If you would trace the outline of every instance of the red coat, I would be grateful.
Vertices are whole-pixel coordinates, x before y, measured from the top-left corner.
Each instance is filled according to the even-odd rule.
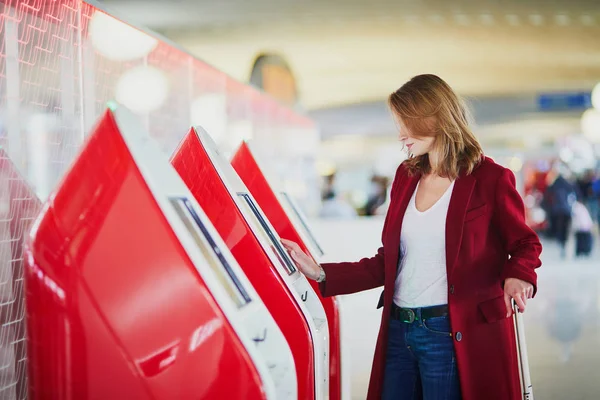
[[[446,253],[449,310],[463,400],[502,400],[521,399],[513,319],[506,317],[506,308],[503,297],[503,281],[509,277],[519,278],[536,285],[536,268],[540,266],[541,245],[537,236],[525,223],[524,206],[521,198],[515,187],[515,178],[511,171],[485,158],[471,175],[461,175],[455,182],[446,220]],[[374,257],[363,259],[357,262],[328,263],[322,265],[326,273],[326,280],[320,288],[324,296],[354,293],[384,285],[383,314],[375,352],[368,394],[368,399],[377,399],[381,397],[390,309],[392,305],[399,254],[400,235],[404,213],[419,180],[418,176],[409,177],[404,166],[400,164],[392,188],[390,205],[382,233],[382,246]]]

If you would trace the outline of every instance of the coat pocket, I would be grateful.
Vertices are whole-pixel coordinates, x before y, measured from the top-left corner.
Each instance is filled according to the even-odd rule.
[[[464,221],[465,223],[469,221],[473,220],[487,213],[488,208],[487,204],[485,204],[474,208],[473,208],[467,211],[465,217]]]
[[[492,323],[507,318],[507,311],[506,306],[504,300],[504,293],[501,296],[487,300],[482,302],[478,304],[479,309],[483,315],[487,323]]]

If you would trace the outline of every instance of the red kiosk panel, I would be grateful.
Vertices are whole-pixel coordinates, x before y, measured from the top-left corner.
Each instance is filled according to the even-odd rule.
[[[279,235],[281,237],[298,243],[302,250],[316,259],[315,255],[311,251],[298,232],[294,224],[283,207],[259,166],[250,149],[246,143],[242,143],[230,161],[232,165]],[[321,301],[327,316],[330,338],[330,358],[329,371],[330,375],[329,388],[330,400],[341,400],[341,369],[340,326],[339,314],[335,299],[322,297],[315,281],[308,280]]]
[[[26,287],[30,398],[35,399],[261,399],[265,398],[259,376],[246,350],[209,291],[161,211],[134,161],[111,112],[107,112],[96,126],[80,154],[55,193],[46,204],[32,231],[27,260]]]
[[[193,128],[182,141],[172,157],[172,163],[227,245],[276,321],[291,347],[295,362],[298,384],[298,399],[314,399],[315,390],[313,348],[310,331],[304,316],[283,280],[269,258],[265,253],[236,204],[211,161]]]

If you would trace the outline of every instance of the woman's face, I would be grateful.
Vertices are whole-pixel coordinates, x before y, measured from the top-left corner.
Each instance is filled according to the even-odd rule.
[[[399,132],[399,138],[401,142],[405,147],[410,156],[417,157],[428,153],[432,150],[435,137],[420,137],[414,136],[402,121],[398,118]]]

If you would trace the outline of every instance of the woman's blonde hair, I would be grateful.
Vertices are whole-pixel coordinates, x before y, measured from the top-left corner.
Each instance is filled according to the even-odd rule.
[[[447,83],[436,75],[426,74],[416,76],[390,95],[388,101],[389,106],[392,111],[411,132],[414,137],[435,137],[433,145],[433,151],[439,154],[441,161],[432,172],[428,154],[408,159],[405,163],[410,174],[420,173],[425,174],[434,172],[441,176],[455,179],[463,172],[469,175],[483,158],[483,151],[478,141],[469,126],[466,107],[462,101]]]

